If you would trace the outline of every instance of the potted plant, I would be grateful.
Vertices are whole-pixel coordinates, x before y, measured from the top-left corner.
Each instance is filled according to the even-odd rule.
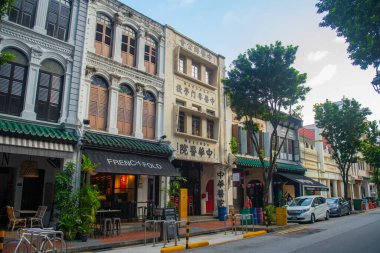
[[[169,183],[169,188],[167,192],[168,192],[169,197],[170,201],[167,206],[171,205],[169,206],[175,207],[175,199],[179,197],[180,195],[181,182],[182,183],[186,183],[187,181],[188,180],[184,177],[180,176],[176,177]]]
[[[93,171],[99,164],[94,163],[88,158],[84,154],[82,157],[82,165],[81,163],[82,171],[82,184],[81,188],[79,192],[79,209],[80,223],[78,227],[79,232],[81,236],[80,236],[82,241],[87,241],[88,235],[89,235],[94,224],[96,219],[96,212],[100,206],[99,198],[99,194],[98,190],[90,185],[86,180],[88,174],[93,172]]]

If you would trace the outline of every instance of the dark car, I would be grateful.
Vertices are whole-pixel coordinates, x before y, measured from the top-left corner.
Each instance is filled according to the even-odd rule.
[[[327,198],[326,201],[328,205],[330,212],[330,216],[336,216],[349,215],[351,212],[351,210],[349,202],[344,199],[339,197],[334,197],[336,198]]]

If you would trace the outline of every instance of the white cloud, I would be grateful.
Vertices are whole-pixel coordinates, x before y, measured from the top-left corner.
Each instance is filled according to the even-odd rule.
[[[340,44],[344,44],[345,42],[345,38],[343,37],[335,37],[332,41],[335,43]]]
[[[192,6],[194,4],[195,0],[167,0],[171,3],[175,5],[184,6]]]
[[[321,60],[326,57],[329,53],[328,51],[317,51],[313,52],[310,52],[307,56],[307,60],[312,63],[317,62]]]
[[[223,23],[225,24],[229,24],[238,22],[240,20],[239,16],[234,12],[232,11],[228,11],[224,14],[223,19]]]
[[[325,83],[333,78],[336,73],[337,69],[337,66],[335,65],[331,65],[331,64],[324,67],[323,68],[318,75],[313,78],[309,83],[310,86],[313,87],[324,84]]]

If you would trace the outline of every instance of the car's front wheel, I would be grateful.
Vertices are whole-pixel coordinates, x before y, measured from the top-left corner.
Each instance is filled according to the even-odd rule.
[[[311,214],[310,222],[311,224],[315,223],[315,215],[313,214]]]
[[[330,217],[329,212],[330,211],[326,211],[326,215],[325,220],[329,220]]]

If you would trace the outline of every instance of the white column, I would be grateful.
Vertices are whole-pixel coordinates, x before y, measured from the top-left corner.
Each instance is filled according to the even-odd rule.
[[[118,82],[120,79],[119,77],[115,77],[113,74],[111,77],[111,82],[112,84],[109,91],[109,100],[108,104],[109,106],[108,110],[107,131],[112,134],[116,134],[118,133],[117,124],[117,119],[118,91]]]
[[[271,203],[269,204],[273,203],[273,185],[271,180],[269,187],[269,194],[268,203]]]
[[[62,92],[62,101],[61,110],[62,112],[59,121],[61,123],[67,122],[68,110],[68,104],[70,100],[70,96],[72,75],[71,76],[72,70],[72,61],[67,61],[66,68],[65,78],[64,80],[65,82],[63,88],[64,86],[64,90]],[[74,122],[75,124],[75,119]]]
[[[163,124],[164,118],[163,111],[164,109],[163,94],[162,92],[158,92],[158,98],[156,104],[156,116],[157,114],[156,121],[156,126],[155,133],[156,139],[160,138],[164,133],[163,132]]]
[[[121,24],[115,22],[115,31],[114,36],[113,53],[114,51],[113,58],[114,60],[121,63],[122,62],[121,55],[121,41],[123,29]]]
[[[333,197],[338,197],[338,193],[337,180],[332,180],[333,185],[333,189],[334,195]]]
[[[160,39],[159,45],[158,56],[158,75],[160,78],[164,78],[164,71],[165,63],[164,65],[165,59],[165,42],[162,36]]]
[[[370,185],[368,181],[367,180],[365,189],[366,193],[366,197],[371,197],[372,195],[371,196]]]
[[[358,190],[359,197],[358,195],[357,197],[361,199],[362,197],[361,183],[359,183],[357,184]]]
[[[92,1],[89,1],[90,5],[87,18],[87,34],[86,33],[87,39],[85,40],[86,46],[85,44],[84,48],[93,53],[95,53],[95,47],[94,42],[95,44],[96,23],[97,16],[96,15],[96,7]]]
[[[76,29],[78,21],[79,14],[78,13],[78,6],[80,3],[80,1],[73,1],[72,13],[71,17],[70,28],[68,36],[68,42],[70,45],[74,45],[75,41],[76,33],[77,29]],[[84,22],[87,23],[87,20]]]
[[[29,66],[27,82],[25,94],[25,102],[24,109],[21,114],[22,117],[31,120],[36,120],[35,105],[36,95],[38,84],[40,64],[40,57],[42,56],[42,52],[39,49],[33,48],[30,50],[32,51],[31,58]]]
[[[355,197],[354,184],[352,183],[350,183],[349,186],[351,190],[351,199],[354,199],[356,196]]]
[[[83,123],[83,119],[88,119],[89,101],[90,94],[91,80],[88,75],[87,75],[85,79],[84,79],[82,92],[83,92],[82,96],[80,98],[80,104],[82,105],[81,116],[79,116],[79,120]]]
[[[133,120],[134,126],[133,125],[134,133],[134,137],[139,138],[143,138],[142,127],[143,107],[143,87],[139,86],[141,87],[137,87],[136,91],[135,102],[135,107]]]
[[[39,0],[38,3],[37,10],[35,18],[36,18],[35,23],[34,30],[39,33],[44,34],[46,34],[46,22],[48,10],[49,2],[49,0]]]
[[[137,65],[138,70],[146,72],[145,71],[144,59],[145,45],[146,41],[145,36],[145,32],[144,30],[140,30],[138,33],[137,50],[138,54],[137,55],[136,61],[137,59],[136,67]]]
[[[349,196],[344,196],[344,185],[343,181],[340,181],[341,195],[340,197],[344,197],[346,198]]]

